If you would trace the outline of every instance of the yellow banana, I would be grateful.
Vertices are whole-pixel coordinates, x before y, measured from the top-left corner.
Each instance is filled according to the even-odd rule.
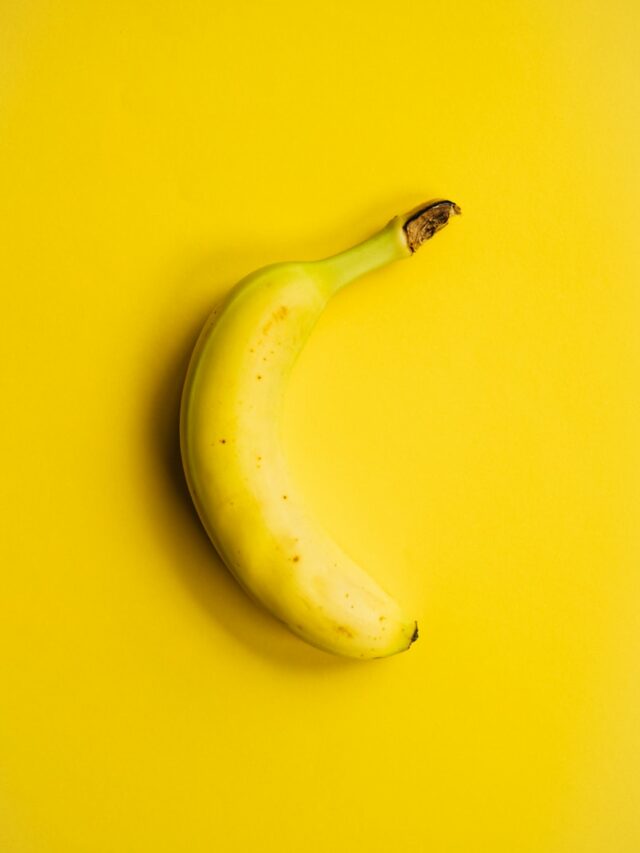
[[[244,588],[305,641],[330,652],[361,659],[384,657],[407,649],[417,637],[417,623],[327,535],[306,507],[290,474],[281,444],[280,427],[285,387],[293,364],[330,297],[345,284],[368,271],[409,256],[460,210],[453,202],[438,199],[394,219],[376,235],[342,253],[320,261],[278,264],[256,271],[236,285],[207,322],[196,345],[187,374],[181,409],[181,448],[186,477],[198,514],[222,559]]]

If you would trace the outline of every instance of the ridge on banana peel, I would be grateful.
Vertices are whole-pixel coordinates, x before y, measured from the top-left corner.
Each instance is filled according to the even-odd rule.
[[[188,370],[181,406],[181,451],[188,485],[202,523],[224,563],[248,592],[305,641],[329,652],[358,659],[382,658],[408,649],[418,636],[417,623],[321,528],[299,495],[287,465],[279,435],[285,388],[292,367],[328,300],[341,287],[364,273],[411,255],[461,210],[450,200],[434,200],[392,220],[379,233],[344,252],[320,261],[276,264],[259,270],[240,281],[208,320],[198,340]]]

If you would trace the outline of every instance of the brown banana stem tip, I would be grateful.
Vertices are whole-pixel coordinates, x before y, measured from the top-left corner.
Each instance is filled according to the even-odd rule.
[[[403,226],[408,246],[411,252],[415,252],[424,243],[440,230],[446,226],[451,216],[461,214],[461,209],[453,201],[437,199],[411,212]]]

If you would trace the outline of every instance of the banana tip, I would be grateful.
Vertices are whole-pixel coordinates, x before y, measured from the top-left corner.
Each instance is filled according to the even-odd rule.
[[[408,214],[404,222],[403,228],[407,245],[412,253],[416,251],[425,242],[430,239],[439,231],[446,226],[451,216],[461,214],[461,208],[455,203],[449,200],[438,199],[421,206]]]

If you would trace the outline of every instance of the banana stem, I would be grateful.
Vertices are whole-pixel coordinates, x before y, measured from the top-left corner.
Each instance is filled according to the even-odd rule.
[[[408,247],[402,229],[397,227],[396,219],[392,221],[376,234],[361,243],[333,256],[318,262],[321,268],[330,293],[335,292],[350,281],[391,262],[409,256],[411,252]]]
[[[445,200],[435,200],[424,204],[405,214],[394,218],[380,231],[361,243],[345,251],[318,262],[323,272],[330,293],[334,292],[350,281],[391,262],[411,256],[425,242],[446,225],[453,214],[460,214],[461,210],[455,203]]]

